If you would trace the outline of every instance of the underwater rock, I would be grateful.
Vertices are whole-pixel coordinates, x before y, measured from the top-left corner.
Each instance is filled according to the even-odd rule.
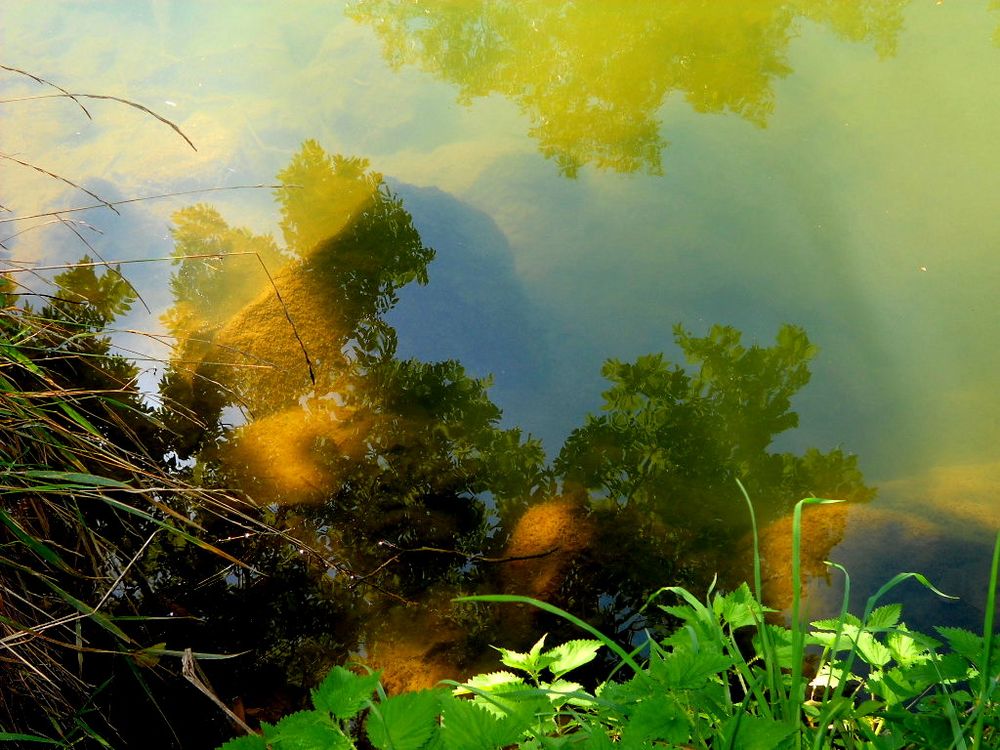
[[[852,580],[848,610],[860,617],[868,598],[899,572],[921,572],[944,593],[959,597],[957,601],[943,599],[911,579],[890,591],[878,604],[903,603],[903,620],[911,627],[921,631],[943,624],[977,630],[982,627],[993,535],[998,526],[996,502],[983,502],[976,495],[995,485],[988,481],[992,471],[937,469],[925,476],[880,485],[880,499],[870,504],[851,503],[804,507],[802,517],[801,556],[802,617],[808,621],[837,615],[843,602],[844,574],[824,564],[826,559],[844,566]],[[767,604],[781,611],[786,622],[791,609],[793,593],[791,577],[792,519],[791,513],[760,530],[763,598]],[[748,536],[741,545],[741,552],[726,577],[727,581],[752,580],[752,539]],[[954,483],[939,481],[950,476]]]

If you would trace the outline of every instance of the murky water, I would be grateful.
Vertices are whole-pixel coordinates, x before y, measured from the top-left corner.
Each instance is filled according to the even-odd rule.
[[[483,549],[489,534],[511,533],[526,492],[540,499],[573,483],[637,508],[634,519],[607,507],[617,549],[647,550],[649,538],[671,538],[671,555],[649,551],[650,566],[702,572],[720,564],[703,546],[742,531],[742,514],[701,501],[732,490],[732,474],[755,470],[760,494],[805,491],[879,492],[866,517],[834,532],[847,565],[878,581],[912,564],[961,588],[985,575],[986,555],[957,562],[946,550],[983,550],[998,522],[1000,315],[995,301],[1000,283],[1000,10],[986,2],[552,3],[409,2],[173,3],[4,3],[3,61],[77,93],[108,94],[143,104],[179,126],[196,151],[166,124],[113,100],[82,99],[92,120],[71,100],[10,70],[1,77],[3,153],[66,177],[80,188],[4,159],[0,258],[40,264],[72,261],[84,253],[127,260],[226,252],[259,253],[272,279],[253,255],[125,267],[142,297],[121,327],[194,338],[173,352],[150,337],[119,334],[121,347],[174,361],[170,395],[217,426],[211,436],[178,428],[177,454],[244,490],[285,519],[301,516],[331,556],[360,549],[349,570],[374,569],[388,558],[376,541],[411,547]],[[659,352],[696,374],[671,329],[678,322],[698,340],[716,323],[742,331],[744,345],[772,346],[783,323],[798,325],[815,348],[809,383],[764,383],[756,401],[737,385],[758,367],[750,359],[699,384],[720,410],[708,418],[688,389],[668,420],[669,388],[648,360],[645,398],[610,403],[608,434],[596,427],[560,453],[569,434],[602,408],[602,363]],[[105,200],[281,182],[284,191],[250,188],[162,198],[64,215],[88,222],[69,227],[39,213]],[[407,597],[450,580],[441,559],[424,550],[424,567],[382,582]],[[839,457],[824,471],[785,463],[785,478],[763,455],[813,450]],[[471,377],[494,377],[488,396],[502,410],[501,433],[479,387],[454,368],[399,364],[411,357],[424,363],[458,359]],[[492,532],[481,531],[482,509],[454,514],[452,499],[491,496]],[[558,489],[540,479],[531,433],[556,460]],[[766,399],[788,395],[799,422],[767,423]],[[788,341],[776,371],[786,378],[814,352]],[[586,527],[569,506],[558,506],[540,528]],[[695,534],[670,531],[693,505],[710,508]],[[143,360],[143,388],[156,393],[165,368]],[[542,538],[514,552],[543,552],[553,538]],[[974,621],[980,601],[954,619]],[[709,429],[745,433],[729,442]],[[229,396],[197,387],[211,379]],[[510,458],[503,471],[482,456]]]

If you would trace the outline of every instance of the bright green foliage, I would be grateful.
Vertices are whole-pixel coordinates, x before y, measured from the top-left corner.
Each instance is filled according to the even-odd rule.
[[[730,593],[710,593],[704,603],[682,587],[667,587],[654,594],[675,596],[679,603],[657,605],[677,626],[666,638],[646,642],[648,655],[642,667],[616,646],[612,650],[635,671],[627,681],[606,681],[592,692],[562,676],[594,659],[602,645],[615,645],[603,633],[598,640],[574,640],[546,650],[544,634],[526,653],[497,648],[507,670],[478,675],[450,691],[439,689],[373,700],[379,674],[361,677],[338,666],[313,695],[314,711],[295,714],[264,730],[264,738],[246,738],[226,744],[221,750],[272,748],[354,748],[366,741],[379,750],[475,750],[573,748],[584,750],[648,750],[671,747],[737,750],[784,750],[792,748],[882,750],[995,747],[1000,735],[1000,705],[992,694],[1000,678],[1000,664],[993,656],[1000,648],[1000,633],[988,639],[958,628],[936,628],[951,650],[943,650],[942,642],[906,628],[898,603],[875,607],[880,597],[898,583],[912,577],[934,590],[922,575],[898,574],[870,599],[862,618],[847,613],[792,630],[763,622],[767,611],[745,583]],[[529,601],[593,632],[593,628],[550,604],[507,595],[471,597],[480,601]],[[815,677],[802,676],[803,645],[823,647]],[[754,653],[748,655],[737,636],[746,628],[755,630]],[[997,586],[1000,551],[994,561],[990,587]],[[348,721],[367,708],[366,721]],[[992,618],[987,617],[983,632],[992,630]],[[865,669],[852,669],[858,659]]]

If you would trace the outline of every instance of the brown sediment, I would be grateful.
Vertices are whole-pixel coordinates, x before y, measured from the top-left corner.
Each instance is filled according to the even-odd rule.
[[[468,633],[434,608],[409,606],[397,608],[391,612],[371,643],[367,664],[374,669],[382,670],[381,682],[388,693],[392,694],[433,688],[443,679],[461,680],[478,673],[496,670],[497,654],[491,649],[470,649]]]
[[[501,589],[504,593],[528,596],[547,602],[558,601],[561,587],[574,560],[592,544],[596,532],[593,521],[588,517],[584,497],[568,494],[541,502],[529,508],[516,524],[504,555],[511,557],[531,557],[504,564],[501,570]],[[518,605],[505,612],[502,629],[514,640],[530,635],[537,610],[525,605]]]

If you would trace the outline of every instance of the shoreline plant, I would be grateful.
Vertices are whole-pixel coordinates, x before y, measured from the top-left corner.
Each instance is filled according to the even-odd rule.
[[[666,586],[647,600],[646,608],[668,594],[676,603],[654,605],[680,625],[664,639],[650,639],[630,652],[579,618],[546,602],[515,595],[467,596],[455,601],[531,605],[569,621],[593,637],[546,649],[544,634],[527,653],[498,649],[504,670],[476,675],[464,683],[444,680],[437,689],[386,696],[376,671],[362,674],[337,666],[312,694],[313,709],[292,714],[273,725],[262,723],[262,733],[231,739],[218,750],[273,750],[374,747],[378,750],[477,750],[567,748],[606,750],[633,748],[698,748],[716,750],[854,749],[863,750],[982,750],[1000,742],[1000,703],[998,696],[1000,635],[993,630],[1000,551],[1000,532],[994,544],[982,634],[951,627],[936,627],[934,637],[906,628],[900,604],[878,604],[887,593],[910,578],[944,597],[921,573],[898,573],[870,597],[860,618],[846,611],[847,594],[839,616],[806,624],[799,620],[801,592],[797,584],[790,628],[771,623],[760,597],[760,558],[755,552],[755,591],[746,583],[725,594],[711,589],[704,602],[682,587]],[[605,648],[619,659],[609,678],[592,691],[566,677]],[[808,497],[795,505],[793,532],[793,582],[798,582],[802,511],[807,505],[840,501]],[[803,673],[808,654],[820,652],[813,675]]]

